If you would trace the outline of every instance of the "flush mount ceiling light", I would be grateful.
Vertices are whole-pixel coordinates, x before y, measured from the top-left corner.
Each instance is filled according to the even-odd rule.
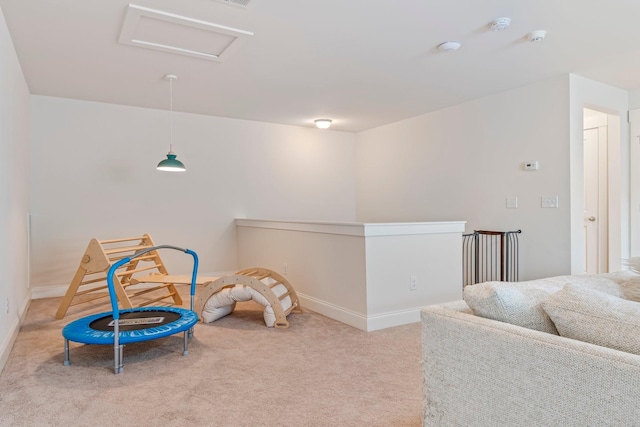
[[[331,126],[332,122],[332,120],[328,119],[316,119],[314,122],[317,128],[322,129],[327,129]]]
[[[507,17],[502,17],[496,19],[490,23],[490,27],[492,31],[502,31],[507,29],[510,25],[511,19]]]
[[[448,41],[438,45],[438,49],[443,52],[452,52],[457,50],[461,47],[461,43],[460,43],[456,41]]]
[[[172,104],[172,82],[177,79],[177,76],[172,74],[165,75],[165,79],[169,81],[170,91],[170,149],[167,155],[167,159],[160,161],[157,166],[157,170],[163,171],[174,172],[182,172],[186,171],[184,164],[176,158],[176,154],[172,150],[172,135],[173,133],[172,116],[173,109]]]
[[[546,36],[546,31],[542,30],[536,30],[528,34],[528,40],[531,42],[538,42],[544,40]]]

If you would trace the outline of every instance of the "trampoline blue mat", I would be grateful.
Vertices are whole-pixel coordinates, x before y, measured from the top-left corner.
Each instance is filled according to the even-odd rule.
[[[196,313],[187,309],[175,307],[146,307],[142,308],[126,309],[120,311],[120,315],[127,313],[138,313],[157,312],[176,313],[180,315],[178,319],[165,324],[151,324],[148,328],[131,330],[121,330],[119,333],[119,344],[125,344],[152,340],[172,335],[189,329],[197,323],[198,317]],[[90,326],[95,321],[103,318],[112,316],[113,312],[104,312],[76,320],[65,326],[62,331],[63,337],[71,341],[88,344],[114,344],[114,332],[95,329]]]

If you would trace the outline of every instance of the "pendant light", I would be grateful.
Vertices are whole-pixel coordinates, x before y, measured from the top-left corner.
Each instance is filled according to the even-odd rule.
[[[173,109],[172,98],[172,82],[177,79],[177,76],[172,74],[165,75],[165,79],[169,81],[170,89],[170,149],[167,155],[167,159],[165,159],[158,163],[157,170],[163,171],[176,172],[183,172],[187,170],[184,165],[181,161],[177,160],[176,155],[172,150],[173,123],[172,122]]]

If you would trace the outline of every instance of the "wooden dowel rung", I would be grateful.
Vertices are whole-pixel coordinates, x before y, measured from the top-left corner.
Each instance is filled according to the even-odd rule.
[[[76,296],[82,295],[94,292],[100,290],[104,290],[108,288],[108,285],[105,285],[101,286],[76,292]]]
[[[165,288],[169,287],[171,285],[169,284],[165,284],[167,285],[162,285],[151,288],[146,288],[132,293],[127,296],[131,297],[135,297],[148,293]],[[165,297],[171,296],[174,294],[172,293],[165,295]]]
[[[242,275],[247,276],[252,276],[252,277],[259,271],[254,269],[254,270],[247,271],[242,273]]]
[[[124,238],[105,240],[99,241],[99,243],[104,245],[105,244],[113,243],[130,241],[137,240],[142,240],[146,237],[143,236],[139,237]]]
[[[130,270],[120,271],[114,274],[117,276],[122,277],[120,276],[125,276],[140,272],[158,268],[161,266],[159,264],[155,264],[153,265]]]
[[[79,286],[80,286],[93,283],[101,282],[106,280],[106,276],[98,278],[97,278],[81,282]]]
[[[85,271],[85,276],[90,275],[101,274],[105,275],[105,270],[108,270],[108,267],[107,269],[100,271]]]
[[[136,252],[143,249],[149,248],[152,246],[144,245],[136,245],[138,246],[133,246],[123,247],[108,249],[104,250],[105,254],[110,255],[110,254],[114,254],[126,252]]]
[[[136,261],[143,261],[156,259],[159,257],[156,255],[146,255],[135,258]],[[115,256],[117,257],[112,257],[108,258],[111,265],[118,261],[122,259],[128,257],[126,256]]]
[[[146,306],[156,302],[160,301],[169,297],[171,297],[176,294],[174,293],[170,293],[160,297],[138,304],[138,307]]]
[[[103,294],[95,296],[89,298],[85,298],[80,301],[76,301],[71,303],[70,306],[74,306],[79,304],[88,302],[103,298],[110,296],[108,295],[110,294],[107,293]]]
[[[270,288],[272,288],[280,284],[282,284],[284,283],[280,281],[276,281],[276,282],[266,285]]]
[[[290,292],[288,291],[286,292],[277,298],[281,301],[285,298],[290,295]]]

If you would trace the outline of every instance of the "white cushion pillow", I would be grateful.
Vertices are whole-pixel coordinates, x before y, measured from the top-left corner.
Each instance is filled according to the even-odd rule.
[[[542,307],[554,323],[560,335],[566,337],[635,354],[640,354],[640,303],[624,299],[591,289],[576,285],[568,284],[561,290],[555,293],[542,303]]]
[[[553,293],[561,289],[563,284],[551,280],[549,281],[514,282],[488,282],[466,286],[463,293],[465,301],[473,311],[475,315],[557,335],[556,327],[542,308],[540,304]]]

